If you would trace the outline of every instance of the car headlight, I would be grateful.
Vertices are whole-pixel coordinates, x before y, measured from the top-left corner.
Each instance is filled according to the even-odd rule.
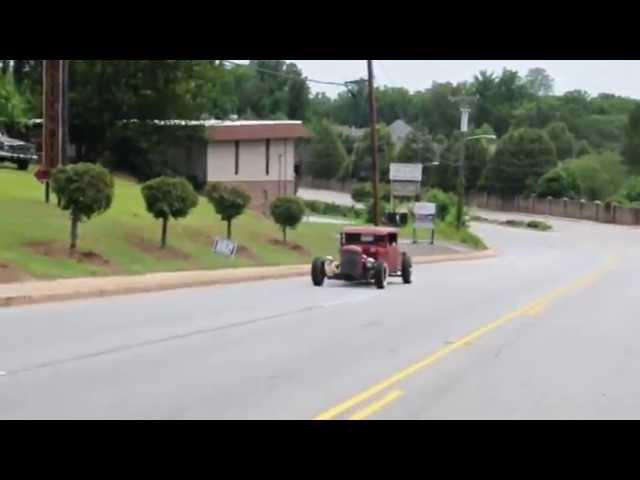
[[[375,264],[375,260],[372,258],[367,258],[366,263],[366,264],[368,268],[373,268],[374,264]]]

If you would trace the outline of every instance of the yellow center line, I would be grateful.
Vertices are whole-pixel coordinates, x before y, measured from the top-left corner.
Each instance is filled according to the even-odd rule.
[[[552,301],[562,296],[591,284],[615,266],[617,260],[611,256],[604,267],[592,273],[580,278],[571,284],[553,291],[539,299],[529,304],[503,316],[460,339],[444,347],[420,361],[399,372],[345,401],[316,416],[314,420],[327,420],[332,419],[374,396],[391,386],[413,375],[428,366],[436,362],[448,354],[481,337],[501,326],[521,316],[534,313]]]
[[[373,403],[366,407],[361,410],[357,411],[354,415],[350,417],[350,420],[361,420],[365,419],[381,409],[385,406],[391,403],[401,397],[405,392],[401,390],[394,390],[378,401]]]

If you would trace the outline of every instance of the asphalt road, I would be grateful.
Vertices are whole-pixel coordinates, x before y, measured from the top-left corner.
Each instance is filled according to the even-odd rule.
[[[0,418],[273,419],[349,419],[640,418],[640,346],[640,296],[637,289],[640,266],[640,229],[552,219],[554,232],[538,232],[485,224],[475,224],[475,230],[500,253],[499,257],[469,262],[432,264],[414,268],[414,284],[404,285],[396,279],[384,290],[329,282],[322,288],[313,288],[310,279],[290,279],[42,305],[0,309],[0,397]]]

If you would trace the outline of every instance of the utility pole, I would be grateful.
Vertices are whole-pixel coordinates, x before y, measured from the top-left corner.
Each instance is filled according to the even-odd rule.
[[[42,137],[43,147],[43,154],[41,166],[36,174],[37,178],[45,183],[45,202],[49,204],[50,192],[50,172],[63,163],[66,150],[66,123],[67,119],[66,108],[66,92],[67,62],[63,60],[43,60],[43,133]]]
[[[459,105],[461,115],[460,130],[462,134],[462,145],[461,156],[459,166],[459,172],[457,184],[457,191],[458,199],[456,211],[456,226],[459,231],[462,227],[463,219],[463,212],[465,189],[464,170],[466,139],[468,128],[469,115],[471,110],[471,105],[477,101],[478,97],[476,96],[458,96],[450,99]]]
[[[372,183],[373,205],[374,213],[373,211],[374,225],[380,225],[379,192],[379,175],[377,143],[377,121],[375,97],[372,60],[367,60],[368,74],[369,100],[370,127],[372,162]]]

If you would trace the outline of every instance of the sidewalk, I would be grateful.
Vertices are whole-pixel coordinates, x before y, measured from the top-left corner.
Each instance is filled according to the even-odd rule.
[[[294,277],[310,275],[310,265],[289,265],[285,266],[237,268],[216,270],[156,273],[143,275],[98,277],[66,279],[47,281],[33,281],[5,284],[0,284],[0,307],[23,305],[78,299],[159,291],[200,286],[205,286]],[[496,256],[495,252],[491,250],[462,252],[414,257],[413,264],[419,264],[480,259]]]

